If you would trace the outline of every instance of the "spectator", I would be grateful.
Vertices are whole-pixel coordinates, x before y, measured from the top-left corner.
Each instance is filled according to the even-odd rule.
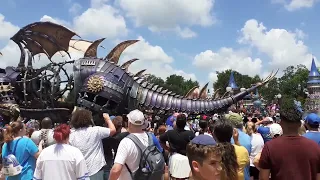
[[[76,129],[70,134],[69,142],[71,146],[77,147],[81,151],[84,156],[87,166],[89,174],[91,180],[102,180],[104,176],[104,171],[103,169],[106,163],[104,156],[103,146],[102,139],[106,138],[113,135],[116,131],[116,130],[108,114],[104,113],[103,116],[104,119],[109,128],[96,126],[92,128],[92,115],[90,111],[83,109],[77,109],[72,115],[70,124]]]
[[[24,137],[26,134],[26,128],[25,124],[20,121],[15,121],[6,127],[6,129],[4,133],[4,142],[5,142],[2,148],[2,158],[4,158],[9,155],[10,152],[12,152],[22,167],[22,170],[20,174],[15,176],[11,176],[7,177],[7,180],[22,180],[33,179],[33,176],[36,164],[36,159],[39,155],[43,148],[39,145],[39,149],[31,139]],[[40,145],[43,143],[41,142],[40,141]],[[5,164],[2,165],[5,166]]]
[[[117,153],[114,162],[113,166],[110,173],[109,180],[132,180],[130,172],[134,173],[138,170],[141,157],[141,151],[135,144],[132,140],[128,138],[124,138],[119,144]],[[143,131],[144,124],[145,118],[142,112],[138,110],[133,110],[127,115],[128,119],[128,128],[129,132],[135,136],[147,147],[148,145],[149,137],[147,133]]]
[[[192,178],[196,180],[219,180],[221,175],[222,166],[221,165],[221,153],[219,149],[219,147],[213,138],[209,136],[205,135],[200,135],[196,137],[187,145],[187,156],[189,160],[189,164],[191,168],[192,174]]]
[[[273,118],[269,117],[267,117],[262,120],[263,121],[258,121],[256,124],[258,134],[259,132],[263,138],[265,143],[271,140],[272,138],[270,132],[270,127],[273,123]]]
[[[239,141],[240,145],[246,148],[248,152],[249,155],[251,152],[252,145],[251,144],[251,140],[250,136],[243,132],[243,122],[242,118],[239,114],[235,113],[230,113],[232,114],[228,114],[225,116],[226,120],[229,120],[237,130],[239,134]],[[249,164],[245,167],[244,172],[245,180],[249,180],[250,178],[250,164],[248,163]],[[233,138],[231,140],[232,143],[234,143]]]
[[[195,133],[195,136],[201,135],[202,134],[207,135],[212,137],[213,136],[209,133],[207,132],[209,131],[208,124],[208,120],[200,120],[199,123],[200,131]]]
[[[53,136],[57,143],[53,145],[48,147],[42,151],[37,161],[36,169],[34,175],[33,179],[54,180],[75,180],[79,179],[84,180],[89,180],[89,176],[85,160],[80,150],[70,145],[68,145],[70,130],[69,126],[65,124],[62,124],[55,128]]]
[[[234,129],[230,121],[223,119],[216,122],[213,131],[213,135],[223,149],[222,159],[224,172],[221,179],[224,180],[243,180],[245,176],[244,171],[245,173],[245,168],[249,163],[249,155],[247,150],[243,146],[239,146],[239,134],[237,130],[238,129]],[[232,135],[235,142],[235,143],[233,146],[230,141],[231,141]]]
[[[271,180],[298,180],[307,179],[314,180],[319,178],[320,160],[320,149],[317,143],[299,135],[298,133],[301,123],[301,114],[296,109],[293,105],[289,100],[285,105],[281,107],[280,114],[280,124],[283,130],[283,136],[276,138],[265,144],[260,159],[259,163],[260,171],[260,180],[268,180],[271,173]],[[285,102],[285,99],[281,100]]]
[[[320,117],[316,114],[314,113],[310,113],[305,119],[305,124],[308,130],[303,136],[309,139],[315,141],[319,146],[320,144],[320,132],[318,130],[320,121]]]
[[[185,129],[187,119],[185,115],[180,113],[177,117],[176,124],[176,128],[172,130],[167,131],[167,132],[160,136],[160,142],[163,148],[168,150],[170,154],[169,159],[169,171],[171,178],[188,178],[191,170],[189,165],[187,164],[188,160],[186,156],[186,147],[187,145],[195,136],[193,132]],[[170,143],[169,144],[169,149],[166,145],[166,142]]]
[[[122,116],[115,116],[112,121],[116,129],[116,133],[112,136],[106,137],[108,138],[103,139],[103,144],[104,154],[106,161],[107,164],[105,168],[104,178],[107,180],[108,180],[110,173],[110,171],[113,165],[115,156],[116,156],[118,147],[121,140],[126,137],[129,133],[130,132],[122,132],[122,128],[123,120]]]
[[[256,130],[255,123],[251,122],[247,122],[246,126],[246,130],[247,134],[251,137],[251,143],[252,147],[250,155],[250,178],[254,180],[258,180],[259,178],[259,171],[255,166],[253,163],[255,158],[257,154],[261,153],[262,150],[264,146],[264,141],[262,137]]]
[[[41,122],[41,130],[37,131],[34,131],[31,136],[31,138],[37,146],[42,139],[44,141],[43,145],[44,147],[42,148],[45,148],[53,144],[55,144],[55,141],[53,137],[52,122],[50,118],[46,117]]]

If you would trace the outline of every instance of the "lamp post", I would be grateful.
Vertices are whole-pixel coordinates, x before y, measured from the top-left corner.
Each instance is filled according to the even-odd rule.
[[[276,97],[278,100],[278,106],[280,106],[280,101],[282,96],[279,92],[278,96],[277,94]]]
[[[228,87],[230,86],[226,87],[226,92],[231,92],[232,91],[232,87]]]

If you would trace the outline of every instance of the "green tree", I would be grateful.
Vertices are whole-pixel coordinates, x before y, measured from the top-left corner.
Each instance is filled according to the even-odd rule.
[[[177,94],[184,95],[193,87],[199,85],[199,83],[190,79],[188,80],[184,79],[182,76],[173,74],[168,77],[167,77],[165,81],[162,79],[154,75],[150,75],[147,79],[150,83],[157,84],[168,90],[173,92]]]
[[[281,93],[279,87],[279,83],[277,78],[275,78],[271,80],[270,79],[269,83],[259,89],[259,92],[260,94],[263,98],[265,100],[269,103],[273,101],[271,100],[274,100],[276,95],[280,93]]]
[[[303,65],[297,65],[296,67],[294,66],[288,66],[284,71],[283,77],[279,78],[279,83],[280,93],[283,94],[287,95],[288,97],[295,98],[303,102],[305,97],[304,89],[308,86],[307,85],[309,70]]]
[[[150,75],[147,77],[147,81],[151,83],[156,84],[160,86],[163,86],[165,84],[164,80],[160,78],[155,76],[156,75]]]

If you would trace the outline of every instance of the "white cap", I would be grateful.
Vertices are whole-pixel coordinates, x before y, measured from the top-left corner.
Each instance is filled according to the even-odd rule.
[[[282,128],[279,124],[275,123],[269,126],[270,130],[270,133],[272,138],[276,135],[282,135],[283,133]]]
[[[144,125],[145,118],[143,113],[140,111],[136,109],[136,110],[131,111],[129,114],[127,114],[128,121],[132,124],[135,125],[140,126]]]
[[[266,117],[266,120],[272,122],[273,122],[273,118],[271,117]]]

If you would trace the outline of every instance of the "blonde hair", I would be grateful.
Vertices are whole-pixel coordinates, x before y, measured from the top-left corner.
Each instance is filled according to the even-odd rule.
[[[254,132],[255,134],[256,130],[255,123],[251,122],[247,122],[245,128],[246,132],[250,137]]]

